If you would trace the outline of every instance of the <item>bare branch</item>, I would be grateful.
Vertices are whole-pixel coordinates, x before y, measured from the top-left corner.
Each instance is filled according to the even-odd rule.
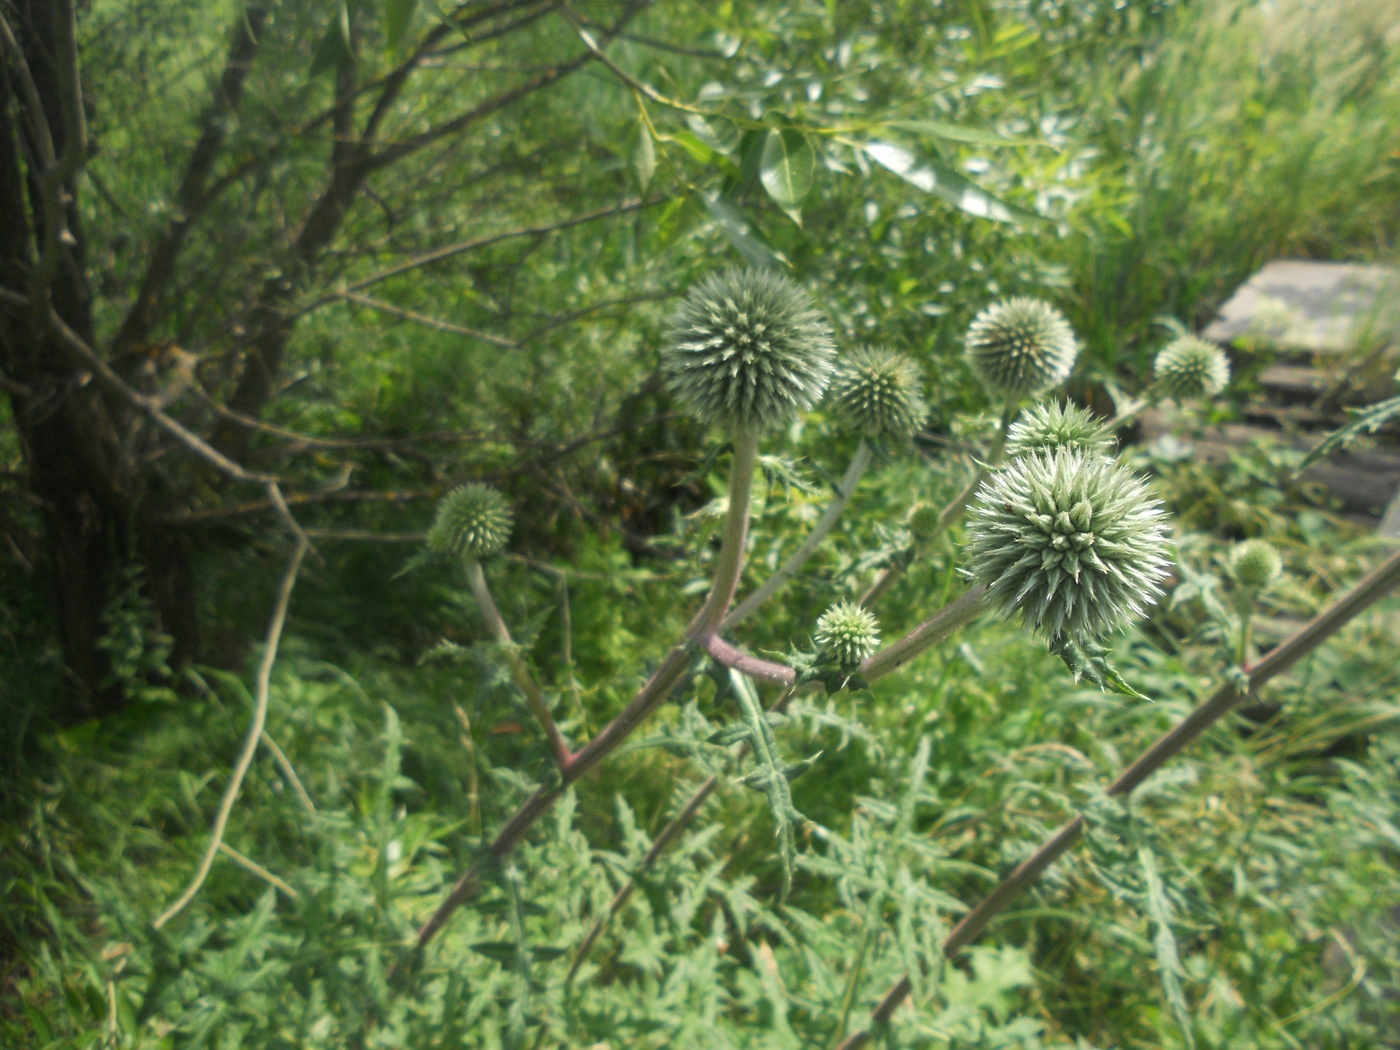
[[[218,850],[223,853],[236,863],[265,881],[272,886],[292,899],[300,898],[298,892],[287,883],[264,867],[233,848],[221,840],[218,845]]]
[[[248,732],[221,801],[212,829],[210,841],[194,877],[184,892],[152,922],[153,928],[160,929],[191,902],[202,886],[220,849],[230,815],[264,730],[270,691],[270,680],[296,579],[308,546],[304,538],[299,538],[295,544],[282,579],[265,642],[264,652],[256,675],[254,708]]]
[[[337,292],[337,297],[373,310],[416,323],[438,331],[465,336],[507,349],[518,349],[520,344],[513,340],[434,318],[350,291]]]

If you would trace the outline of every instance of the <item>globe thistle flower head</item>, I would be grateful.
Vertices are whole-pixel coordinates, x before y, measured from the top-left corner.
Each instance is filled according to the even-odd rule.
[[[969,562],[974,580],[988,587],[988,596],[1004,615],[1014,615],[1052,640],[1100,638],[1139,618],[1161,593],[1160,583],[1167,573],[1167,535],[1163,512],[1140,477],[1103,455],[1062,448],[1049,452],[1033,453],[1011,461],[982,483],[969,517]]]
[[[1283,569],[1281,555],[1271,544],[1262,540],[1249,540],[1235,547],[1231,553],[1230,563],[1236,581],[1242,589],[1252,592],[1262,592],[1279,577]]]
[[[1155,382],[1166,396],[1182,401],[1218,395],[1229,384],[1230,368],[1228,359],[1222,349],[1215,344],[1191,335],[1184,335],[1175,340],[1157,354],[1154,364]]]
[[[1091,412],[1073,405],[1062,406],[1050,401],[1033,406],[1010,428],[1006,448],[1007,457],[1013,458],[1036,452],[1051,452],[1062,447],[1087,453],[1106,453],[1114,446],[1114,438]]]
[[[463,555],[480,560],[496,554],[503,548],[510,535],[513,515],[505,499],[497,489],[479,483],[469,483],[452,489],[440,502],[434,523],[427,536],[427,546],[436,553],[448,555]]]
[[[905,356],[885,350],[866,348],[849,355],[837,368],[831,386],[831,395],[836,414],[855,430],[869,437],[885,435],[898,438],[910,437],[927,416],[927,407],[920,390],[920,378],[916,365]]]
[[[804,290],[786,276],[754,269],[728,270],[708,277],[691,290],[672,317],[662,355],[662,367],[671,390],[701,418],[737,429],[761,429],[779,425],[815,404],[825,390],[833,368],[834,349],[830,329]]]
[[[844,668],[854,668],[876,651],[879,640],[878,622],[873,613],[857,604],[847,601],[842,601],[828,609],[818,620],[814,637],[819,655]]]
[[[1078,354],[1078,344],[1070,324],[1058,310],[1044,301],[1027,297],[1014,297],[988,306],[976,316],[967,333],[966,345],[971,367],[990,392],[1012,399],[1038,394],[1062,382],[1068,377]]]
[[[913,511],[908,520],[908,529],[913,539],[918,543],[927,543],[939,535],[942,513],[939,508],[931,504],[921,503]]]

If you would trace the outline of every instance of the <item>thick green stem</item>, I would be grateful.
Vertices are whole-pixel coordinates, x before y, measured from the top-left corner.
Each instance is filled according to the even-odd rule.
[[[734,433],[734,451],[729,480],[728,507],[720,551],[711,588],[706,601],[687,629],[688,637],[697,638],[713,632],[725,618],[738,586],[748,528],[753,471],[757,461],[757,430],[748,429]]]
[[[999,466],[1003,458],[1009,426],[1017,413],[1017,405],[1009,401],[1004,408],[999,428],[983,462],[978,462],[977,469],[967,483],[941,511],[932,534],[922,541],[926,547],[943,534],[962,514],[989,472]],[[910,546],[900,553],[858,601],[861,606],[871,608],[899,581],[917,556],[918,547]]]
[[[935,613],[902,638],[873,655],[862,664],[860,670],[863,677],[872,680],[897,670],[911,659],[978,617],[988,608],[986,585],[977,585]]]
[[[851,498],[860,479],[870,463],[872,453],[868,444],[862,439],[839,486],[836,497],[828,506],[820,519],[800,546],[769,579],[729,613],[720,625],[720,631],[727,630],[741,622],[754,612],[803,566],[834,526]]]
[[[502,647],[511,670],[513,680],[523,696],[528,707],[547,737],[558,764],[562,767],[567,766],[572,756],[569,746],[554,720],[542,691],[532,676],[491,596],[480,562],[468,556],[465,561],[469,585],[475,601],[497,643]]]

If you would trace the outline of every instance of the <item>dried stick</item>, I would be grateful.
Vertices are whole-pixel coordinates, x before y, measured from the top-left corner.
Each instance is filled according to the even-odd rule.
[[[237,864],[259,877],[292,899],[299,899],[299,894],[294,888],[260,864],[221,841],[218,845],[218,850],[227,856]]]
[[[261,734],[261,740],[270,750],[279,769],[290,784],[307,812],[314,815],[317,811],[313,801],[303,784],[291,762],[273,738],[264,728]]]
[[[270,679],[295,582],[309,544],[300,537],[296,542],[282,579],[266,638],[264,652],[256,675],[255,698],[252,720],[242,748],[223,796],[212,828],[210,841],[192,881],[183,893],[153,921],[153,928],[159,929],[188,905],[202,887],[221,844],[231,812],[264,730],[270,690]]]
[[[1327,641],[1351,620],[1400,585],[1400,552],[1396,552],[1354,586],[1348,593],[1247,670],[1245,688],[1232,681],[1222,684],[1208,699],[1153,744],[1111,783],[1106,792],[1112,797],[1127,796],[1237,704]],[[1085,829],[1085,818],[1080,814],[1063,826],[956,925],[942,945],[944,955],[950,958],[973,941],[1002,910],[1077,842]],[[896,982],[872,1013],[872,1027],[884,1024],[912,990],[908,975]],[[837,1050],[853,1050],[866,1044],[873,1037],[869,1029],[853,1033],[840,1044]]]
[[[562,769],[568,766],[572,756],[568,744],[554,720],[542,691],[536,682],[513,640],[509,630],[492,597],[479,561],[468,556],[466,563],[468,582],[476,604],[486,621],[493,637],[503,648],[516,686],[522,694],[528,707],[548,739],[556,761]]]
[[[858,483],[869,464],[872,454],[869,445],[862,439],[831,503],[805,540],[773,575],[728,614],[720,625],[720,631],[727,630],[741,622],[754,612],[804,565],[834,526],[850,500]]]

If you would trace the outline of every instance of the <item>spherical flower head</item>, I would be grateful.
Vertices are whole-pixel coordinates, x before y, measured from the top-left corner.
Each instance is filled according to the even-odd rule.
[[[1114,446],[1114,438],[1090,411],[1072,405],[1062,406],[1052,402],[1038,404],[1030,408],[1009,430],[1006,453],[1011,458],[1037,452],[1052,452],[1061,447],[1086,453],[1106,453]]]
[[[815,639],[819,654],[842,668],[854,668],[876,651],[879,640],[878,622],[873,613],[855,603],[843,601],[828,609],[817,621]]]
[[[1281,555],[1271,544],[1262,540],[1249,540],[1235,547],[1231,554],[1231,567],[1236,580],[1240,587],[1251,592],[1263,591],[1279,577],[1283,569]]]
[[[833,369],[834,347],[830,330],[805,291],[784,275],[754,269],[728,270],[708,277],[690,291],[672,316],[661,364],[671,390],[703,419],[735,429],[762,429],[780,425],[815,404],[824,392]]]
[[[1229,359],[1218,345],[1191,335],[1184,335],[1172,342],[1157,355],[1154,364],[1154,375],[1156,383],[1165,395],[1179,401],[1215,396],[1225,389],[1230,379]]]
[[[966,337],[967,351],[973,370],[990,392],[1012,399],[1038,394],[1064,381],[1069,375],[1078,354],[1078,344],[1070,324],[1056,308],[1041,300],[1025,297],[1013,297],[985,308],[973,320]]]
[[[942,512],[938,507],[930,504],[920,504],[913,511],[908,520],[908,528],[913,539],[918,543],[927,543],[934,539],[940,531]]]
[[[480,483],[469,483],[453,489],[441,500],[434,523],[427,536],[427,545],[435,552],[448,555],[465,555],[478,560],[497,554],[508,540],[512,525],[512,513],[504,497],[494,488]]]
[[[1168,570],[1167,535],[1163,511],[1138,475],[1102,455],[1062,448],[1050,453],[1035,453],[1013,460],[990,476],[979,489],[969,520],[971,574],[1005,616],[1013,614],[1051,639],[1100,638],[1141,617],[1161,593],[1160,584]]]
[[[858,432],[869,437],[887,435],[897,438],[909,438],[927,417],[927,406],[921,394],[919,373],[913,362],[903,355],[880,349],[864,348],[850,355],[838,365],[831,387],[831,397],[837,415]]]

